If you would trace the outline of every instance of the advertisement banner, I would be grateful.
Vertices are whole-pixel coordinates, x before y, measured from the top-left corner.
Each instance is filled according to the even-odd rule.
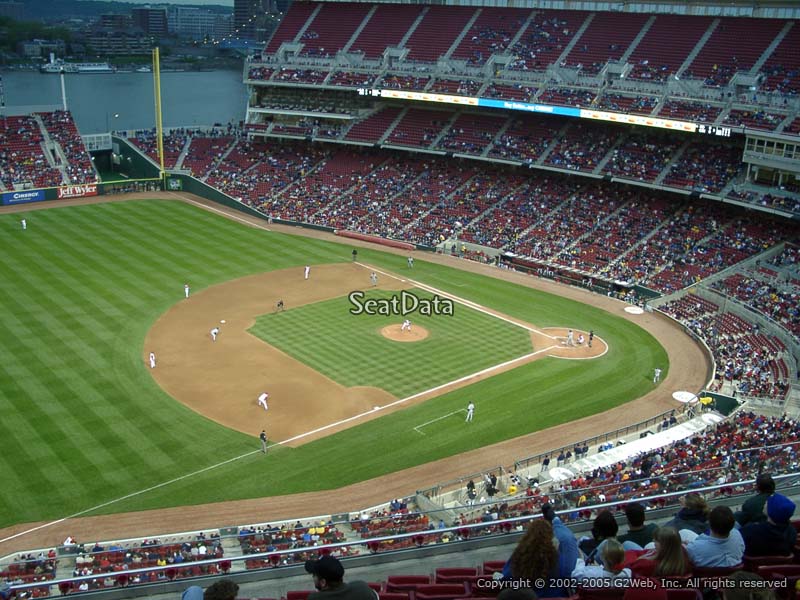
[[[2,194],[2,205],[9,205],[41,201],[45,200],[45,191],[40,189],[38,190],[32,190],[8,192]]]
[[[97,184],[84,184],[80,185],[61,186],[58,190],[58,199],[73,198],[78,198],[94,196],[98,195],[98,188]]]

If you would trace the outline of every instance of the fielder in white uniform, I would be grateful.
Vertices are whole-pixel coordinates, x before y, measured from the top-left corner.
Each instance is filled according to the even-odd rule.
[[[218,327],[214,327],[210,332],[211,337],[213,342],[215,342],[218,334],[219,334],[220,330]]]
[[[412,326],[410,320],[406,319],[403,323],[401,327],[401,331],[411,331]]]
[[[268,406],[267,401],[269,397],[269,393],[264,392],[259,395],[258,400],[258,404],[259,406],[263,406],[264,410],[268,410]]]
[[[185,298],[189,298],[190,292],[190,288],[188,283],[184,285]]]
[[[571,329],[568,331],[567,342],[566,342],[568,346],[573,346],[575,345],[574,340],[574,333]]]
[[[374,272],[372,272],[370,276],[371,283],[373,287],[376,286],[377,286],[378,281],[378,277],[376,273]]]
[[[21,221],[21,225],[23,230],[26,230],[27,228],[27,223],[26,219],[23,218]]]
[[[662,372],[660,368],[655,368],[654,371],[654,375],[653,382],[654,384],[659,382],[660,380],[661,372]]]
[[[305,266],[304,271],[304,279],[308,280],[309,279],[310,271],[310,266]]]
[[[465,422],[470,422],[473,420],[474,412],[474,408],[475,408],[474,404],[471,400],[468,404],[467,409],[467,413],[466,417]]]
[[[150,369],[154,369],[156,366],[156,357],[154,353],[150,351],[149,356]]]

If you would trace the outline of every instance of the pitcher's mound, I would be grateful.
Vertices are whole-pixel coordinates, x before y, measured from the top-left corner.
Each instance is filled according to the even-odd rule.
[[[410,331],[406,330],[406,331],[401,330],[402,324],[392,324],[381,329],[381,335],[391,340],[401,342],[417,342],[423,340],[428,337],[429,333],[427,329],[418,325],[413,325]]]

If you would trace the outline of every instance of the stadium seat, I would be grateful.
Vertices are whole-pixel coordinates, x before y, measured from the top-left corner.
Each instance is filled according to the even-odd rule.
[[[743,560],[744,570],[756,573],[761,566],[770,565],[791,565],[794,560],[794,555],[784,556],[752,556],[744,555]]]
[[[409,594],[406,592],[385,592],[379,592],[379,600],[409,600]]]
[[[434,582],[437,584],[458,583],[462,583],[466,581],[472,581],[478,574],[478,568],[437,568],[435,572],[435,578]]]
[[[496,596],[500,590],[495,588],[492,588],[490,584],[493,580],[493,575],[487,574],[482,574],[473,578],[468,581],[470,593],[474,596]],[[482,581],[487,583],[485,584],[478,583]]]
[[[505,565],[505,561],[487,561],[483,563],[483,573],[488,574],[492,574],[498,571],[502,571]]]
[[[301,591],[294,590],[290,590],[292,591],[287,591],[285,599],[288,600],[307,600],[309,594],[314,593],[314,590],[299,590]]]
[[[693,567],[693,576],[700,579],[700,583],[699,587],[702,589],[709,587],[705,582],[718,580],[732,573],[743,569],[743,564],[741,564],[729,567]]]
[[[437,584],[421,585],[416,588],[413,593],[414,600],[452,600],[463,597],[467,595],[466,584]]]
[[[415,589],[420,585],[426,585],[431,583],[431,577],[428,575],[391,575],[387,577],[386,586],[386,592],[407,592]]]

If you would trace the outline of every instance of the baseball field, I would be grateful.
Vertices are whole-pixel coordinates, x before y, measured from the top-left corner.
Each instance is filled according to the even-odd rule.
[[[352,246],[256,228],[178,201],[133,200],[1,214],[0,361],[0,482],[0,528],[82,515],[118,513],[335,489],[485,447],[615,408],[654,391],[652,369],[661,366],[666,380],[669,359],[660,342],[633,321],[586,304],[504,280],[455,269],[418,257],[412,271],[403,255],[359,247],[358,264],[350,260]],[[352,315],[347,294],[355,288],[378,300],[409,290],[425,299],[441,293],[456,298],[453,316]],[[564,355],[563,338],[567,328],[597,331],[599,350],[590,356]],[[417,333],[413,341],[398,339],[403,318],[410,318]],[[272,444],[267,456],[260,454],[257,434],[265,428]],[[476,404],[475,421],[465,425],[462,412],[470,400]],[[269,411],[256,405],[261,391],[270,392]],[[157,354],[157,368],[150,369],[146,359],[151,350]],[[377,270],[379,283],[373,290],[368,275]],[[220,326],[218,340],[212,343],[208,330]],[[184,282],[191,284],[191,298],[184,299]],[[285,300],[285,311],[275,311],[277,299]],[[311,265],[310,279],[303,279],[303,266]],[[26,232],[18,224],[24,215],[29,223]]]

